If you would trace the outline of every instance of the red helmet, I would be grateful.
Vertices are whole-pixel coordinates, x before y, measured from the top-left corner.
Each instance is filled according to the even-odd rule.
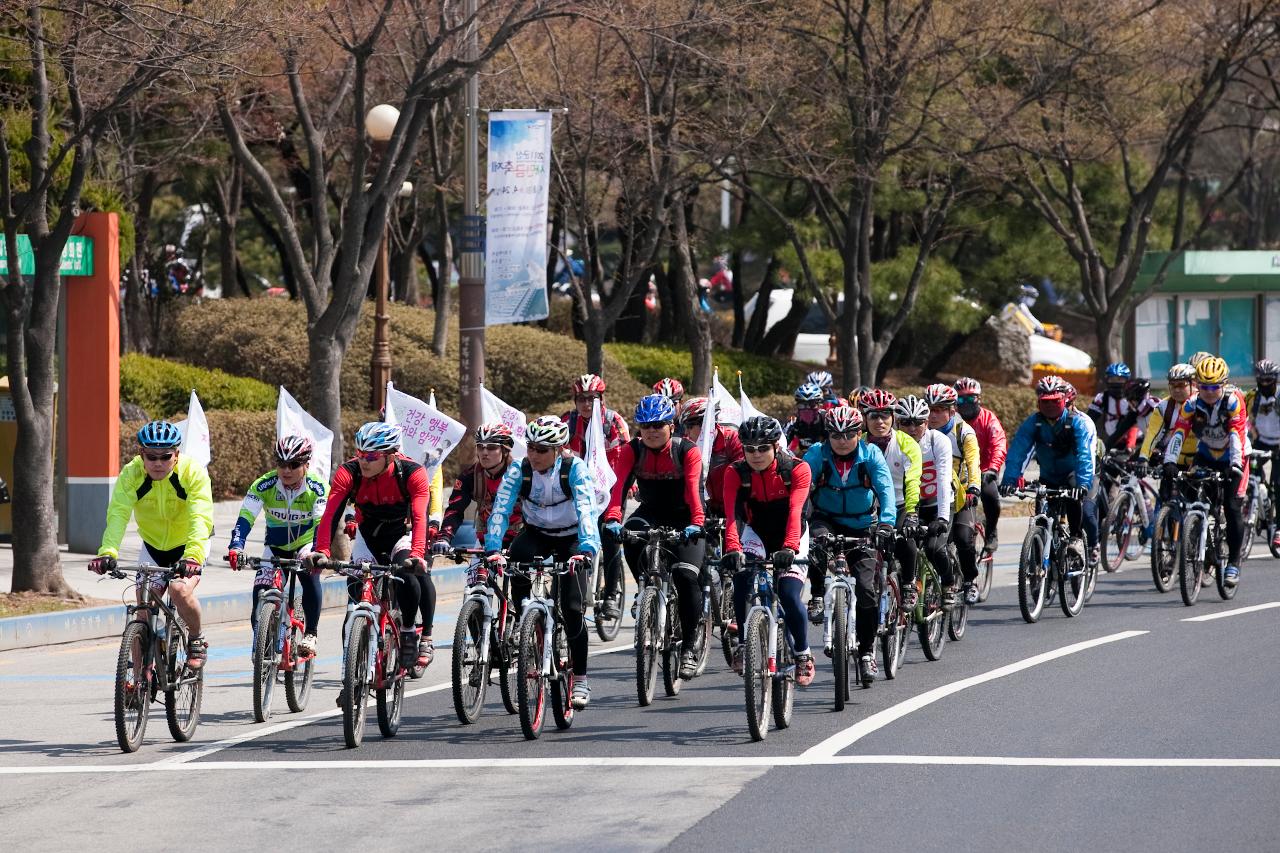
[[[694,397],[684,401],[680,411],[679,417],[680,423],[687,423],[691,421],[699,421],[705,418],[708,406],[708,400],[704,397]]]
[[[603,394],[606,389],[606,384],[602,378],[594,374],[583,374],[574,381],[573,386],[574,395],[588,393]]]
[[[897,399],[895,395],[885,390],[876,388],[863,393],[859,401],[859,406],[864,412],[873,411],[892,410]]]
[[[863,416],[857,409],[850,406],[838,406],[827,411],[825,417],[827,428],[830,432],[840,433],[862,430],[864,422]]]
[[[684,387],[680,381],[673,378],[667,377],[659,381],[653,385],[653,389],[654,394],[662,395],[675,402],[680,402],[684,395],[685,391]]]
[[[1073,388],[1068,391],[1070,387],[1064,380],[1055,375],[1048,375],[1041,378],[1037,383],[1035,388],[1037,396],[1042,397],[1054,395],[1063,395],[1064,399],[1068,394],[1074,392]]]
[[[977,379],[970,377],[962,377],[954,382],[954,387],[958,395],[980,395],[983,391],[980,383]]]
[[[956,390],[951,386],[940,383],[935,383],[925,388],[924,397],[926,404],[930,406],[954,406],[958,398]]]
[[[497,444],[509,449],[514,446],[514,438],[512,430],[506,424],[498,422],[481,424],[474,432],[474,437],[476,445],[485,444]]]

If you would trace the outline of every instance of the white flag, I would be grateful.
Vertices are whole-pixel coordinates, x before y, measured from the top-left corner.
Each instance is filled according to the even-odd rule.
[[[203,467],[207,468],[211,459],[211,443],[209,429],[205,413],[193,388],[189,402],[188,416],[186,420],[176,425],[183,435],[183,439],[179,449],[181,453],[190,457],[196,461]]]
[[[702,472],[703,494],[704,500],[709,500],[709,493],[707,487],[709,468],[717,432],[716,421],[718,402],[715,397],[709,395],[706,413],[703,419],[703,424],[699,438],[698,445],[702,461]]]
[[[434,391],[434,389],[430,389],[429,393],[429,397],[427,403],[432,409],[437,407],[436,397]]]
[[[764,415],[755,408],[743,389],[741,371],[738,375],[741,411],[743,420]]]
[[[466,433],[466,427],[425,402],[397,390],[388,381],[386,397],[386,422],[401,425],[403,430],[402,452],[411,459],[423,465],[432,473],[457,446]]]
[[[323,482],[329,483],[333,435],[330,430],[304,410],[284,386],[280,386],[278,399],[276,433],[278,439],[291,435],[301,435],[311,439],[314,448],[310,464],[311,471]]]
[[[482,420],[487,423],[496,422],[503,423],[511,429],[514,440],[512,459],[523,459],[526,455],[527,443],[525,439],[526,417],[524,413],[500,399],[481,384],[480,388],[481,396]]]
[[[711,398],[718,406],[718,422],[735,426],[739,426],[743,418],[743,411],[741,405],[720,382],[717,369],[713,378],[713,389]]]
[[[593,408],[591,420],[585,432],[584,449],[584,458],[592,475],[594,483],[597,508],[602,509],[608,506],[612,489],[616,481],[616,476],[607,458],[605,439],[602,421],[602,411],[599,398],[593,400]]]

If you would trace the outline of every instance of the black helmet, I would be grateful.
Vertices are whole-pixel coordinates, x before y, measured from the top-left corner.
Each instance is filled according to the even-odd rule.
[[[1150,392],[1151,384],[1150,379],[1139,377],[1135,377],[1128,380],[1125,385],[1124,392],[1125,399],[1138,404],[1147,398]]]
[[[743,421],[739,429],[739,438],[744,445],[774,444],[782,437],[782,431],[780,425],[776,419],[766,416],[756,416]]]

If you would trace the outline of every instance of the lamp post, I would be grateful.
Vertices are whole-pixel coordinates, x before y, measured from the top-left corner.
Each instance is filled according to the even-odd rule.
[[[479,388],[485,369],[485,286],[483,266],[484,223],[479,214],[478,78],[474,67],[469,70],[465,88],[464,161],[464,202],[459,284],[459,372],[462,418],[470,428],[478,426],[481,419],[481,400]],[[475,20],[477,0],[465,0],[464,17],[470,21],[464,39],[464,60],[475,63],[478,55],[478,35]]]
[[[389,318],[388,309],[389,287],[389,217],[383,232],[375,262],[374,277],[376,298],[374,338],[372,351],[370,381],[371,385],[370,408],[376,412],[385,406],[386,385],[390,379],[392,366],[389,341]],[[399,118],[399,111],[391,105],[379,104],[367,113],[365,121],[366,131],[373,142],[375,150],[381,151],[391,138]],[[412,183],[404,182],[396,196],[402,198],[409,196],[413,190]]]

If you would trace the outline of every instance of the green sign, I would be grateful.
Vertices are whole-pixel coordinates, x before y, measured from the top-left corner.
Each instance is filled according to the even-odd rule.
[[[60,271],[61,276],[93,276],[93,238],[81,236],[71,236],[64,247],[61,258]],[[25,235],[18,235],[19,272],[24,275],[32,275],[35,271],[35,259],[29,238]],[[8,273],[7,241],[0,234],[0,275]]]

